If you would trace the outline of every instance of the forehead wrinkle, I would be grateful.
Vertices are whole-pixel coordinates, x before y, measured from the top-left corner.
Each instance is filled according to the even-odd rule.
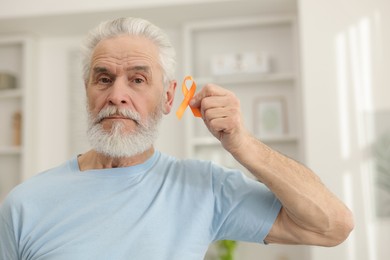
[[[152,69],[148,66],[140,65],[134,65],[136,66],[131,66],[126,69],[126,71],[130,72],[134,71],[136,72],[141,71],[149,74],[151,70]]]

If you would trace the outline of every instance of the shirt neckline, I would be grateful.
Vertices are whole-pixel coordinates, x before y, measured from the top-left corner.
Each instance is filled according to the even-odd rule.
[[[73,157],[74,158],[70,160],[70,166],[72,170],[78,174],[82,175],[86,175],[103,176],[112,177],[120,175],[131,175],[139,173],[142,173],[147,171],[153,166],[160,156],[160,152],[156,150],[155,150],[153,155],[143,163],[131,166],[114,168],[98,169],[93,169],[89,170],[81,171],[78,164],[77,155]]]

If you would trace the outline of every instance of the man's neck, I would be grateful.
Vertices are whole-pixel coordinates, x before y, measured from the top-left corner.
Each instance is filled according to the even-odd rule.
[[[154,153],[154,149],[153,147],[140,154],[134,156],[128,157],[122,157],[116,158],[110,157],[100,153],[98,153],[94,150],[91,150],[86,153],[79,156],[78,161],[79,167],[81,171],[96,169],[102,169],[115,168],[132,166],[143,163],[151,157]]]

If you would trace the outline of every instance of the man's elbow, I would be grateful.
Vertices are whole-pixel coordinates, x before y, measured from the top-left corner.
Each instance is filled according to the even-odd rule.
[[[325,236],[326,236],[326,241],[323,246],[330,247],[336,246],[340,244],[346,240],[354,228],[355,225],[352,212],[348,209],[346,209],[345,212],[340,213],[340,214],[335,221],[335,222],[332,228],[330,228]]]

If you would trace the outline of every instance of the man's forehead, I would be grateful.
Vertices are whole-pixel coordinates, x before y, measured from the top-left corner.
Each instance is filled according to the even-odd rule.
[[[120,56],[125,55],[132,53],[137,54],[137,53],[142,54],[142,53],[151,55],[155,56],[156,55],[158,56],[159,52],[158,48],[155,43],[151,40],[145,37],[128,35],[121,35],[114,37],[101,40],[95,47],[93,53],[96,54],[107,52]]]
[[[117,37],[104,40],[97,44],[92,54],[92,67],[100,67],[121,66],[127,70],[135,70],[149,72],[152,66],[160,65],[158,48],[149,39],[129,36],[124,37]]]

